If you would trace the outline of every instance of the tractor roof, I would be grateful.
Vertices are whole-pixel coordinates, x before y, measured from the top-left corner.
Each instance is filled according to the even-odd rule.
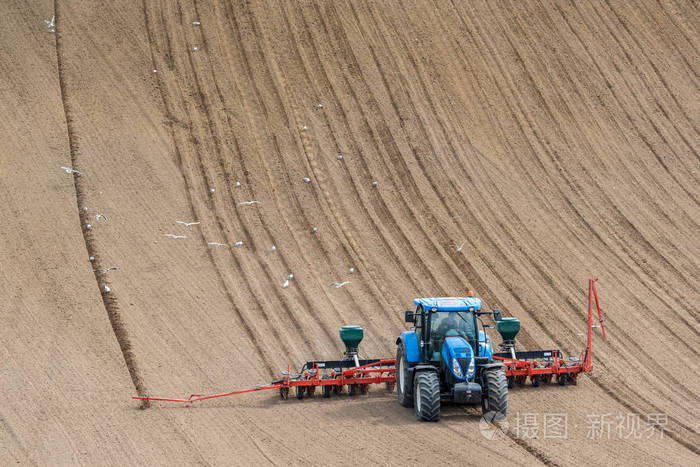
[[[432,298],[418,298],[414,299],[414,305],[421,305],[426,309],[430,309],[435,308],[439,311],[454,311],[467,310],[470,308],[477,310],[481,309],[482,304],[481,299],[474,297],[436,297]]]

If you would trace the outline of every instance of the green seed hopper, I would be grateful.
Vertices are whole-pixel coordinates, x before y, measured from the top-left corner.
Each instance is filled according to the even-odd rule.
[[[518,319],[513,317],[503,317],[497,321],[497,329],[501,336],[504,341],[513,341],[520,330],[520,323]]]
[[[349,354],[356,353],[360,343],[363,338],[363,330],[361,326],[353,325],[349,326],[342,326],[339,331],[340,337],[346,346],[346,352]]]

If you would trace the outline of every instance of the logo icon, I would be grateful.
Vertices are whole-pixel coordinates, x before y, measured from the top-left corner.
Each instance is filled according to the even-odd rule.
[[[483,437],[489,440],[499,440],[503,439],[508,431],[509,425],[505,414],[501,412],[489,411],[484,414],[480,420],[479,425],[479,430]]]

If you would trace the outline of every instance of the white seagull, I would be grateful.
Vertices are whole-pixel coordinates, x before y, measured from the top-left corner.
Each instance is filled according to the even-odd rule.
[[[346,281],[342,282],[339,282],[341,283],[335,282],[331,283],[330,285],[336,288],[340,288],[350,283],[350,281]]]
[[[95,215],[95,219],[96,221],[100,219],[104,219],[106,221],[108,220],[107,216],[97,213],[99,214]]]
[[[110,293],[111,291],[111,289],[106,285],[105,284],[103,289],[105,293]]]
[[[73,168],[61,166],[60,168],[64,170],[67,173],[72,174],[74,173],[78,175],[79,176],[83,174],[77,170],[73,169]]]
[[[195,25],[200,25],[200,22],[198,21],[193,21],[192,24]]]
[[[99,272],[104,273],[119,269],[116,267],[111,267],[107,268],[97,268],[93,269],[93,272]]]
[[[466,242],[462,242],[462,244],[458,246],[453,244],[449,245],[450,248],[454,248],[457,252],[461,252],[465,243]]]
[[[349,271],[351,274],[354,273],[355,269],[354,271],[354,267],[350,267],[352,268],[349,268]]]
[[[310,183],[311,181],[311,179],[307,177],[304,177],[303,180],[305,183]]]
[[[192,225],[199,225],[200,223],[200,221],[187,222],[179,220],[176,220],[176,223],[182,224],[188,227]]]
[[[248,201],[240,202],[239,205],[243,205],[248,206],[261,203],[258,201],[254,200],[252,201]]]
[[[237,247],[242,246],[244,245],[243,241],[238,241],[234,243],[233,246]]]
[[[282,284],[282,288],[287,288],[289,285],[289,280],[284,280],[286,281]]]
[[[44,20],[47,25],[48,28],[53,28],[55,25],[55,16],[52,16],[51,21],[45,20]]]
[[[273,244],[270,249],[271,252],[277,251],[275,250],[277,249],[275,245]]]
[[[216,242],[209,242],[206,244],[219,247],[224,246],[228,247],[228,245],[224,243]]]
[[[180,239],[187,238],[187,237],[183,235],[166,234],[163,236],[169,237],[175,239]]]

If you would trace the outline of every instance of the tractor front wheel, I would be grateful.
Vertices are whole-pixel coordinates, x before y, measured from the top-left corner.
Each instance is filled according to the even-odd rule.
[[[413,398],[408,395],[412,382],[408,380],[408,365],[405,354],[403,343],[400,343],[397,348],[396,363],[395,362],[396,386],[398,400],[401,405],[405,407],[413,407]]]
[[[416,416],[419,421],[426,421],[437,422],[440,417],[440,383],[437,373],[430,371],[425,371],[417,374],[415,378],[414,391],[414,403]]]
[[[491,411],[503,414],[505,416],[507,412],[508,398],[508,384],[507,379],[503,370],[500,369],[496,370],[486,370],[484,373],[484,380],[486,395],[482,400],[482,409],[484,415]]]

